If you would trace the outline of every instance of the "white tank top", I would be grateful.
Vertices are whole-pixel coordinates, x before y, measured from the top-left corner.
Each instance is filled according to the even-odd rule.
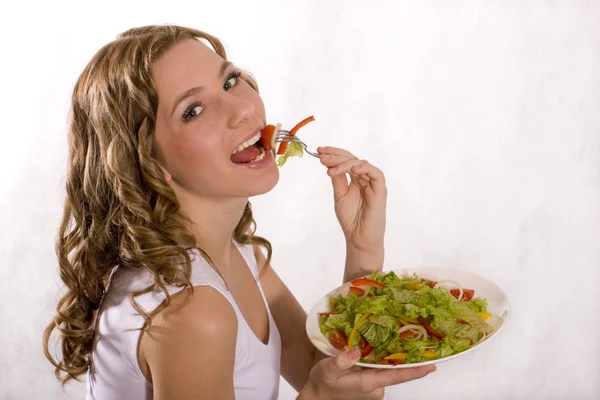
[[[107,293],[102,303],[95,330],[91,365],[88,372],[87,393],[86,400],[148,400],[153,398],[152,385],[144,376],[137,362],[137,346],[144,320],[131,305],[128,296],[133,291],[145,288],[152,283],[147,271],[136,271],[123,268],[117,268],[111,279]],[[257,262],[251,245],[242,246],[234,242],[255,278],[267,310],[269,321],[269,340],[267,345],[258,339],[245,320],[222,279],[198,252],[192,253],[192,271],[191,282],[193,286],[211,286],[223,295],[231,304],[237,316],[238,324],[233,382],[236,400],[254,400],[277,399],[279,387],[281,345],[281,338],[270,311],[259,280]],[[166,298],[160,290],[135,297],[144,312],[150,313]],[[181,288],[167,286],[169,293],[173,294],[181,290]]]

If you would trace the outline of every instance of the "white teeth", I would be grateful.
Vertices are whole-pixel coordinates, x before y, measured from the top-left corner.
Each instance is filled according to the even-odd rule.
[[[240,145],[232,154],[234,154],[245,149],[246,148],[252,145],[253,145],[259,141],[261,137],[261,133],[260,130],[257,134],[250,139]]]
[[[263,159],[265,155],[265,153],[263,149],[261,149],[261,151],[259,155],[257,156],[251,161],[249,162],[257,162]]]

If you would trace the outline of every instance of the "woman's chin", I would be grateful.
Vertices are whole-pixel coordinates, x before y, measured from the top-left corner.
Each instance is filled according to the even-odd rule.
[[[277,184],[279,180],[279,170],[277,166],[273,165],[266,169],[262,175],[258,179],[252,180],[245,180],[243,186],[249,194],[248,197],[251,197],[260,195],[265,194],[272,190]]]

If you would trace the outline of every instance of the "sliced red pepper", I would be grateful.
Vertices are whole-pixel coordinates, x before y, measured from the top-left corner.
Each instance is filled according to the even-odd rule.
[[[423,317],[419,317],[419,321],[423,326],[428,333],[429,334],[439,339],[443,339],[444,335],[443,334],[439,332],[434,330],[429,323],[427,319]]]
[[[461,318],[460,318],[456,321],[459,323],[463,324],[467,324],[469,323],[465,320]]]
[[[362,289],[357,287],[351,286],[349,289],[350,292],[361,296],[364,295],[365,291]]]
[[[311,116],[306,118],[299,123],[290,130],[289,133],[291,135],[295,135],[299,129],[311,122],[315,120],[314,116]],[[282,142],[279,146],[277,153],[279,155],[285,154],[286,151],[288,147],[288,143],[286,142]]]
[[[357,286],[372,286],[378,288],[383,288],[387,287],[383,284],[379,282],[365,278],[360,278],[352,281],[352,285]]]

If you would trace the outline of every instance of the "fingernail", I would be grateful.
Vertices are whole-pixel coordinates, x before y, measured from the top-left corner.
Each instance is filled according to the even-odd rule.
[[[349,352],[348,355],[350,359],[355,359],[359,358],[360,354],[360,351],[356,348],[355,348]]]

